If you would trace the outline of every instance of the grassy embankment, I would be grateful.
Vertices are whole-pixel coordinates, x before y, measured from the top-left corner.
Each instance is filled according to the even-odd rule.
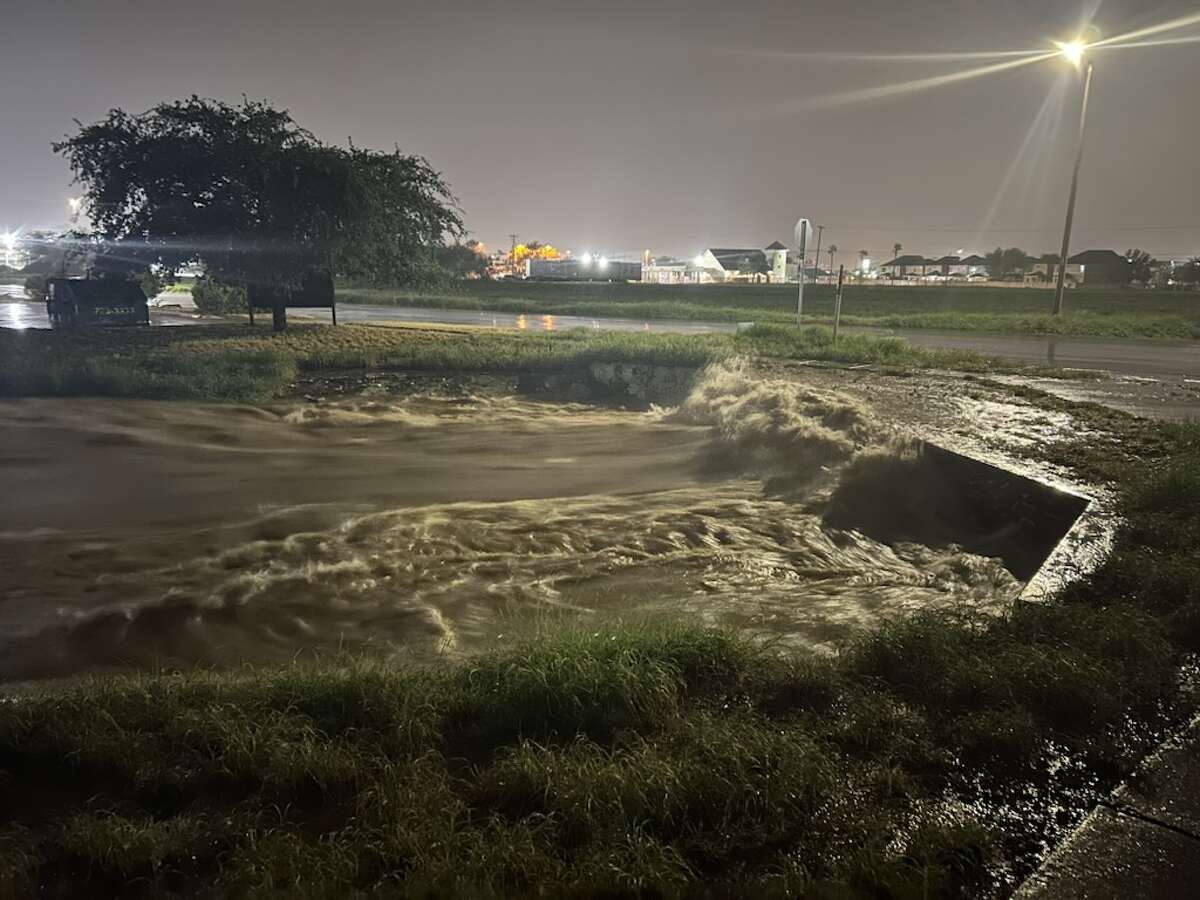
[[[1092,408],[1088,443],[1057,447],[1061,459],[1123,482],[1120,529],[1112,556],[1098,571],[1049,603],[1020,603],[1002,618],[920,613],[862,634],[834,658],[784,657],[724,633],[669,626],[551,635],[519,650],[426,669],[339,658],[311,666],[96,679],[0,706],[0,895],[85,894],[328,897],[353,893],[452,896],[714,892],[718,896],[931,897],[984,895],[1015,880],[1191,706],[1179,673],[1200,646],[1200,427],[1151,425]]]
[[[576,330],[558,333],[528,333],[469,330],[305,325],[276,336],[262,326],[224,325],[113,331],[93,330],[71,333],[46,331],[0,332],[0,396],[123,396],[168,399],[262,400],[278,393],[300,372],[367,367],[460,372],[507,371],[557,371],[601,360],[696,366],[735,354],[880,365],[891,369],[944,368],[973,372],[1034,371],[966,352],[916,348],[901,339],[844,336],[835,347],[827,330],[763,326],[742,335],[670,335]]]
[[[1200,645],[1200,427],[1154,424],[1025,392],[1031,402],[1084,414],[1085,438],[1042,450],[1046,457],[1122,487],[1123,526],[1105,566],[1049,604],[1019,604],[1004,618],[984,619],[970,613],[912,616],[862,634],[834,658],[783,657],[727,634],[669,626],[551,635],[520,651],[424,670],[339,658],[314,666],[99,679],[0,706],[0,895],[83,893],[158,896],[210,886],[212,895],[341,897],[355,890],[456,895],[711,889],[722,895],[972,896],[1017,877],[1190,706],[1179,673]],[[3,335],[3,392],[253,398],[277,390],[300,368],[399,365],[479,371],[504,365],[547,367],[612,358],[694,364],[736,348],[727,339],[625,335],[511,335],[311,326],[280,336],[222,325],[212,328]],[[745,340],[808,353],[826,338],[768,328]],[[866,341],[861,353],[908,352]]]
[[[844,291],[843,324],[878,327],[984,331],[1002,333],[1133,338],[1200,339],[1200,294],[1117,290],[1077,289],[1067,294],[1066,313],[1059,318],[1048,314],[1053,295],[1050,290],[947,286],[901,288],[849,285]],[[344,288],[337,293],[343,302],[489,310],[533,314],[541,313],[653,319],[685,319],[786,324],[794,321],[796,293],[795,286],[586,284],[511,281],[459,283],[448,289],[424,292]],[[810,285],[805,292],[806,312],[814,323],[832,322],[833,289],[826,285]]]

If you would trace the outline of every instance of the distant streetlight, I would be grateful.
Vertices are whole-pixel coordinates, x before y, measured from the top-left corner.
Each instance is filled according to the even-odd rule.
[[[581,258],[581,262],[584,267],[590,266],[593,258],[590,252],[585,252]]]
[[[1070,249],[1070,244],[1077,194],[1079,174],[1083,156],[1087,114],[1095,63],[1091,58],[1087,58],[1084,78],[1077,146],[1077,151],[1070,190],[1057,278],[1053,313],[1056,317],[1062,313],[1065,290],[1065,281]],[[1060,54],[1074,66],[1078,68],[1085,58],[1087,46],[1081,39],[1070,42],[1058,42]]]
[[[19,237],[19,229],[16,231],[6,231],[0,234],[0,244],[4,249],[4,266],[11,266],[13,263],[13,253],[17,245]]]
[[[608,268],[609,262],[608,258],[604,256],[601,256],[598,263],[599,270],[605,270]]]

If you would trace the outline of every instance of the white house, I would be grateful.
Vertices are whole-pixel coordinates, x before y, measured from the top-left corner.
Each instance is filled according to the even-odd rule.
[[[771,280],[772,265],[781,253],[777,250],[770,251],[774,254],[772,261],[768,261],[767,253],[763,250],[747,248],[707,248],[695,261],[703,273],[703,280],[721,282],[741,281],[756,282],[766,282]],[[782,254],[786,267],[786,247]]]

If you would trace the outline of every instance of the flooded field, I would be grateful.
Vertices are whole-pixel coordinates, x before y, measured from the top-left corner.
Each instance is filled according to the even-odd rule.
[[[827,649],[859,626],[906,609],[964,604],[997,609],[1014,599],[1022,585],[1000,560],[966,553],[953,543],[878,542],[853,528],[831,528],[821,516],[833,491],[912,449],[860,405],[839,394],[789,381],[763,382],[731,366],[709,372],[679,409],[630,412],[481,394],[359,397],[334,403],[286,402],[264,408],[101,400],[14,401],[0,404],[0,564],[7,574],[0,592],[0,679],[18,680],[133,667],[283,661],[314,650],[351,649],[420,659],[474,652],[520,639],[548,622],[636,621],[668,614],[795,645]]]

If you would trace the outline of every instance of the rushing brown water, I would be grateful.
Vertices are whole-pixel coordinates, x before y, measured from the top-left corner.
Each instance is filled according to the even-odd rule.
[[[826,647],[856,627],[911,608],[965,604],[992,607],[1009,602],[1021,586],[1000,563],[947,548],[881,544],[855,532],[825,528],[817,513],[845,463],[864,451],[888,447],[887,431],[847,400],[785,383],[755,384],[734,367],[710,372],[681,409],[640,413],[482,397],[388,399],[262,408],[126,401],[20,401],[0,404],[0,564],[6,572],[0,594],[0,678],[12,680],[132,666],[286,660],[303,651],[343,647],[419,658],[476,651],[522,637],[547,621],[637,620],[668,614],[809,646]]]

